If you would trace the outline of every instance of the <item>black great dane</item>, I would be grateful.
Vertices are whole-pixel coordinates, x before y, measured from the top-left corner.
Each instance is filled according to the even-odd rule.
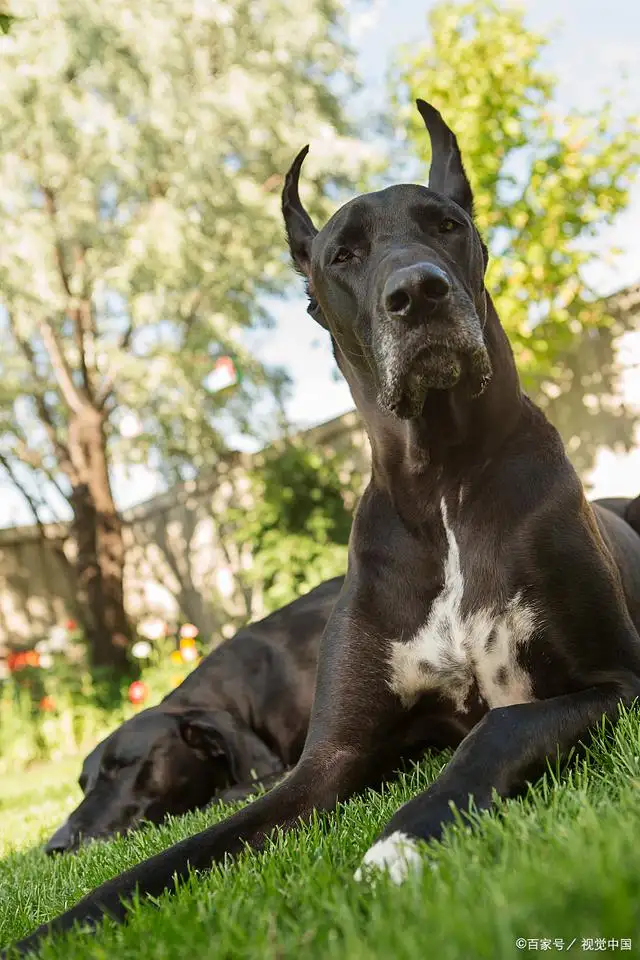
[[[168,814],[177,815],[217,802],[243,799],[259,788],[274,784],[298,759],[304,745],[312,703],[320,638],[345,578],[335,577],[258,622],[247,625],[205,657],[200,665],[158,705],[143,711],[126,721],[95,747],[86,758],[78,781],[85,797],[44,847],[49,854],[76,851],[82,843],[124,832],[144,822],[160,823]]]
[[[204,870],[249,846],[260,848],[267,837],[384,779],[402,756],[420,755],[427,747],[458,747],[444,771],[428,790],[400,808],[365,858],[366,869],[387,868],[397,880],[422,862],[416,841],[437,839],[458,810],[489,808],[493,794],[506,798],[589,735],[603,717],[615,719],[620,704],[631,704],[640,692],[640,536],[615,513],[591,509],[555,429],[521,390],[512,352],[484,283],[487,252],[473,221],[472,196],[454,136],[433,106],[417,102],[433,144],[429,186],[400,185],[358,198],[344,205],[318,233],[300,202],[297,178],[307,149],[301,151],[284,182],[283,209],[294,264],[307,277],[311,316],[330,331],[336,358],[368,430],[372,451],[372,478],[354,517],[346,580],[323,633],[311,720],[303,752],[292,772],[268,793],[227,819],[112,879],[18,945],[26,952],[48,933],[68,929],[77,921],[94,924],[106,913],[122,920],[133,892],[157,896],[193,870]]]

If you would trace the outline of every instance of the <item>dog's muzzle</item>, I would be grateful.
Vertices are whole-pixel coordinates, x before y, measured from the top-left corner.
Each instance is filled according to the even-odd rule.
[[[471,396],[479,396],[491,377],[492,369],[484,341],[482,325],[474,303],[465,291],[456,289],[443,269],[433,263],[417,263],[395,270],[385,282],[381,298],[384,321],[381,326],[377,365],[380,372],[379,404],[386,410],[403,419],[411,419],[421,414],[428,391],[451,389],[463,380],[468,383]]]
[[[56,831],[43,848],[48,855],[60,854],[77,849],[78,845],[78,837],[71,829],[67,821],[59,828]]]

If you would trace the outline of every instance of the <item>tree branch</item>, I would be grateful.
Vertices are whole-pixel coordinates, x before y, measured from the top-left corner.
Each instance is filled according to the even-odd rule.
[[[106,374],[101,388],[96,399],[96,405],[99,410],[103,409],[112,392],[121,364],[117,356]],[[188,312],[183,321],[185,341],[194,322],[202,299],[201,291],[196,291],[191,294]],[[116,348],[118,353],[125,351],[129,347],[134,331],[133,323],[131,318]]]
[[[79,414],[89,402],[88,398],[85,392],[78,389],[74,383],[68,363],[52,326],[47,320],[41,319],[38,324],[43,342],[48,354],[61,393],[67,405],[74,413]]]
[[[77,474],[72,462],[69,450],[60,438],[53,415],[44,397],[44,392],[46,385],[38,369],[36,357],[32,348],[28,341],[20,335],[13,314],[7,309],[8,322],[13,336],[20,350],[27,361],[37,384],[42,388],[42,392],[34,392],[33,397],[38,415],[43,425],[57,457],[61,470],[65,473],[72,484],[77,481]]]
[[[55,257],[59,275],[63,289],[68,299],[67,310],[72,320],[74,328],[74,338],[79,355],[83,384],[88,396],[91,396],[92,387],[86,357],[86,349],[85,336],[90,330],[90,318],[87,318],[86,291],[82,303],[76,303],[77,299],[72,292],[71,277],[66,264],[63,245],[60,236],[58,224],[58,212],[55,194],[49,187],[41,186],[45,199],[45,204],[53,230]],[[84,250],[77,259],[84,263]]]
[[[74,329],[74,338],[80,359],[80,363],[83,385],[88,397],[91,398],[92,392],[92,386],[87,361],[85,336],[88,332],[87,317],[88,306],[86,300],[81,301],[83,302],[70,309],[70,313],[73,321]]]
[[[52,469],[48,467],[45,463],[41,452],[32,448],[28,443],[25,434],[18,425],[14,423],[14,428],[17,438],[16,454],[19,459],[30,466],[33,470],[37,470],[44,474],[47,480],[56,490],[63,499],[69,502],[69,497],[62,488]]]
[[[73,381],[70,369],[52,326],[47,320],[43,319],[38,322],[42,339],[53,368],[54,374],[64,400],[73,412],[78,413],[89,403],[88,399],[84,391],[78,390]],[[42,378],[38,370],[35,354],[27,339],[20,335],[11,311],[7,310],[8,317],[12,333],[21,351],[29,363],[36,379],[42,384]]]
[[[54,244],[56,263],[63,288],[68,297],[72,299],[72,294],[69,275],[65,264],[64,253],[58,230],[57,217],[57,209],[54,192],[49,188],[41,185],[41,187],[45,200],[45,205],[52,225],[54,236]]]
[[[0,452],[0,464],[8,476],[11,482],[20,493],[28,505],[33,516],[35,522],[38,527],[43,539],[47,539],[45,529],[38,510],[38,507],[34,499],[29,493],[17,477],[10,461]]]
[[[73,566],[64,551],[63,543],[54,537],[49,537],[47,533],[46,527],[40,516],[37,503],[16,476],[12,466],[6,457],[0,454],[0,466],[4,469],[12,483],[26,501],[33,516],[41,538],[68,569],[72,570]]]
[[[105,378],[96,398],[96,406],[98,410],[102,410],[110,397],[121,365],[117,356],[113,361],[110,368],[106,373]],[[130,344],[134,330],[133,323],[130,318],[128,324],[116,348],[118,353],[126,350]]]
[[[184,334],[183,345],[186,345],[190,332],[197,317],[199,308],[202,301],[202,296],[201,291],[197,290],[191,294],[187,315],[184,317],[183,324]]]

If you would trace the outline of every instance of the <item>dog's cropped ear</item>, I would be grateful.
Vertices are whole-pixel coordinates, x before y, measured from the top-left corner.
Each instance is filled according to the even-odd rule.
[[[432,150],[432,158],[429,175],[429,188],[446,196],[453,200],[471,216],[473,215],[473,196],[470,184],[466,175],[456,137],[447,125],[438,111],[430,104],[418,98],[416,105],[424,121],[430,137]]]
[[[302,205],[299,194],[299,176],[303,162],[309,151],[308,144],[298,154],[292,164],[286,176],[282,194],[282,211],[292,258],[296,269],[309,280],[310,273],[311,244],[318,232],[312,222],[310,217]]]
[[[201,759],[210,760],[225,758],[228,762],[231,774],[235,782],[239,780],[238,759],[239,746],[237,732],[231,717],[225,711],[212,711],[193,709],[185,712],[179,719],[180,734],[184,742],[199,755]]]

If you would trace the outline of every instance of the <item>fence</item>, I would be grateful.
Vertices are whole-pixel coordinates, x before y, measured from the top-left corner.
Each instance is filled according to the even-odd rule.
[[[256,456],[233,454],[219,464],[215,476],[188,482],[124,513],[126,546],[125,595],[128,612],[135,621],[157,617],[170,624],[180,616],[196,624],[204,637],[230,636],[240,624],[263,614],[261,592],[248,575],[252,562],[251,543],[239,543],[225,519],[229,506],[244,507],[250,505],[249,471],[256,466]],[[0,652],[11,645],[39,639],[54,625],[68,619],[74,604],[73,546],[63,524],[46,527],[46,542],[37,526],[0,530]],[[345,467],[367,475],[369,468],[368,442],[355,411],[305,432],[305,442],[322,451],[338,450],[348,454]]]

